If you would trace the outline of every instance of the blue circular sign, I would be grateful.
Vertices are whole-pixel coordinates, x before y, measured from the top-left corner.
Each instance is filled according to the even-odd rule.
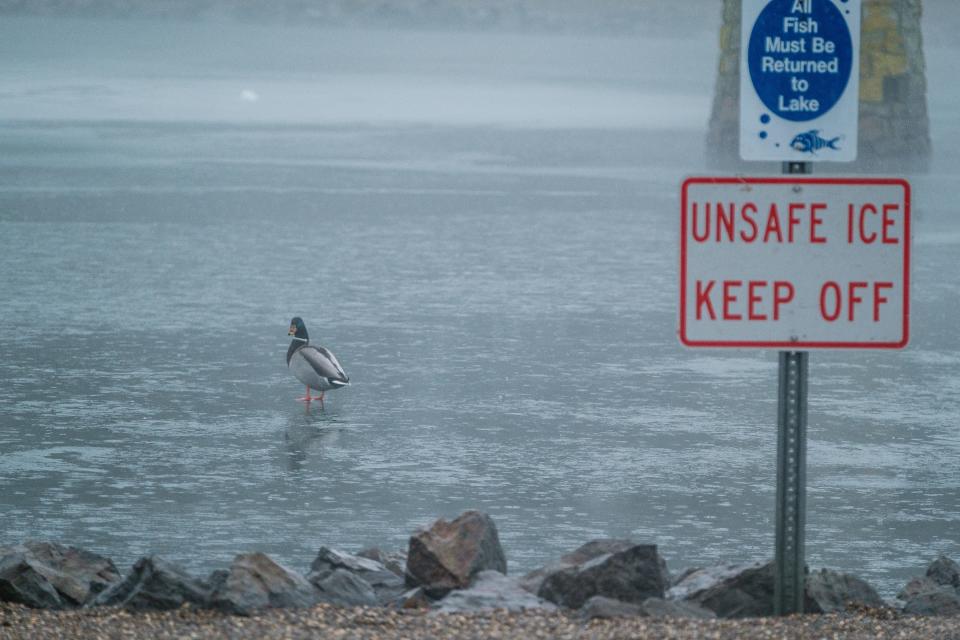
[[[751,32],[747,54],[750,77],[758,97],[772,113],[787,120],[800,122],[815,119],[825,114],[840,100],[850,79],[853,63],[852,55],[853,45],[849,28],[841,12],[831,0],[772,0],[760,13]]]

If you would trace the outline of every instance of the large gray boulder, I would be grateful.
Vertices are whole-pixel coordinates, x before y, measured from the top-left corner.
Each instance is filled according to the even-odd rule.
[[[345,569],[339,568],[319,578],[315,576],[310,581],[318,591],[320,600],[343,606],[375,606],[380,604],[377,594],[371,585],[356,574]]]
[[[492,570],[507,574],[507,563],[494,522],[488,515],[477,511],[466,511],[450,523],[440,518],[428,528],[417,531],[409,540],[406,583],[408,587],[422,586],[429,597],[440,598],[453,590],[467,588],[478,573],[485,570]]]
[[[960,615],[960,566],[948,557],[941,555],[928,566],[925,576],[912,578],[897,597],[905,601],[903,610],[906,614],[929,616],[944,615],[949,616]]]
[[[960,611],[960,565],[944,555],[940,555],[928,567],[924,576],[912,578],[896,597],[904,603],[903,611],[908,614],[928,616],[939,615],[957,615]]]
[[[670,599],[692,602],[714,612],[720,618],[762,617],[774,615],[774,562],[756,562],[747,564],[735,564],[704,568],[691,573],[677,583],[667,594]],[[824,613],[844,611],[851,605],[881,608],[887,605],[876,591],[866,582],[854,576],[826,569],[807,574],[805,581],[804,613]]]
[[[36,607],[76,607],[84,605],[109,586],[120,581],[121,576],[110,559],[80,548],[47,542],[29,541],[21,545],[0,548],[0,600],[9,600]]]
[[[710,610],[722,618],[736,618],[773,616],[774,578],[774,563],[755,562],[747,564],[735,564],[704,568],[692,573],[669,590],[669,599],[688,601]]]
[[[386,552],[376,547],[372,547],[362,550],[356,554],[358,557],[370,559],[378,562],[383,565],[386,569],[403,578],[406,573],[407,555],[405,551]]]
[[[852,575],[825,569],[806,575],[806,596],[805,613],[828,613],[845,611],[850,605],[878,608],[882,608],[887,606],[875,589],[863,580]]]
[[[24,553],[7,553],[0,560],[0,601],[13,602],[36,608],[60,609],[66,606],[60,595],[47,578],[44,571]]]
[[[525,575],[520,581],[521,586],[532,593],[538,592],[546,576],[551,573],[585,563],[599,556],[619,552],[636,545],[634,541],[617,539],[596,539],[586,543],[547,566],[535,570]]]
[[[552,610],[557,608],[553,604],[535,596],[520,586],[518,579],[506,576],[498,572],[487,570],[477,574],[471,586],[466,589],[452,591],[441,600],[433,605],[434,609],[445,613],[489,611],[499,609],[517,612],[534,609]]]
[[[960,616],[960,596],[953,589],[941,588],[936,590],[919,593],[906,602],[902,612],[910,615],[929,616]]]
[[[599,595],[625,602],[639,604],[651,597],[662,598],[670,583],[665,561],[658,552],[656,545],[634,545],[626,549],[598,556],[584,563],[550,572],[543,579],[537,595],[562,607],[577,609],[593,596]]]
[[[347,600],[353,600],[364,590],[358,579],[375,592],[377,602],[384,604],[392,601],[406,590],[404,580],[377,560],[332,549],[325,547],[321,547],[306,578],[323,592],[335,592],[338,585],[347,588],[348,593],[343,596]],[[325,586],[320,585],[338,571],[351,573],[358,580],[347,580],[341,576]],[[367,604],[358,600],[355,604]],[[359,600],[365,600],[364,596]]]
[[[921,577],[913,577],[897,595],[898,600],[908,601],[920,594],[943,589],[942,585],[925,576]]]
[[[230,613],[242,615],[249,615],[258,610],[266,608],[310,607],[319,601],[317,590],[304,577],[276,562],[266,554],[256,552],[237,555],[227,571],[219,573],[214,580],[210,597],[210,605],[214,608]]]
[[[185,604],[203,607],[207,606],[208,594],[207,587],[199,580],[191,576],[183,568],[154,555],[140,558],[133,566],[131,571],[124,580],[113,585],[98,596],[92,604],[96,606],[120,606],[134,610],[171,610],[179,608]]]
[[[372,575],[380,573],[391,573],[381,562],[369,558],[340,551],[323,546],[319,550],[317,555],[311,564],[311,574],[326,574],[338,569],[343,569],[362,575]]]
[[[942,554],[928,566],[926,573],[926,577],[939,585],[952,588],[955,590],[960,590],[960,566],[955,562],[946,556]]]

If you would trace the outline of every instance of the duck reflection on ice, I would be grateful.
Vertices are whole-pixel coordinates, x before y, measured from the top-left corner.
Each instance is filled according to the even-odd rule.
[[[290,471],[301,471],[308,460],[308,454],[311,450],[334,443],[338,440],[341,430],[338,419],[321,414],[311,415],[308,405],[307,413],[300,421],[293,420],[284,432],[284,447],[286,455],[287,466]]]

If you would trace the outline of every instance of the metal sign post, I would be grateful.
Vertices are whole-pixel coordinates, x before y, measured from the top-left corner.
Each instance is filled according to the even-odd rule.
[[[805,596],[805,558],[807,411],[808,353],[804,351],[781,351],[779,356],[777,473],[774,592],[774,608],[776,616],[803,612]],[[812,170],[812,163],[800,162],[783,162],[783,174],[809,174]]]
[[[808,352],[779,352],[778,418],[776,521],[774,607],[776,615],[803,613],[805,586],[805,562],[804,558],[806,503],[805,489],[806,481],[806,448]]]

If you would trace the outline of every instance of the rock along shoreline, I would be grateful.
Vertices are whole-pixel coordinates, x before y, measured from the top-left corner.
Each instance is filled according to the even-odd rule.
[[[144,556],[123,576],[110,559],[79,548],[38,541],[0,547],[0,638],[95,637],[235,637],[454,638],[534,637],[627,638],[857,637],[960,638],[960,565],[942,555],[906,585],[894,601],[885,602],[870,585],[854,576],[826,569],[807,572],[804,616],[773,618],[773,563],[760,562],[688,569],[672,576],[656,545],[610,539],[592,540],[544,567],[522,576],[510,576],[493,519],[479,511],[468,511],[451,521],[441,519],[411,535],[407,550],[390,552],[370,548],[355,555],[322,546],[305,575],[260,552],[238,554],[230,565],[201,578],[158,556]]]

